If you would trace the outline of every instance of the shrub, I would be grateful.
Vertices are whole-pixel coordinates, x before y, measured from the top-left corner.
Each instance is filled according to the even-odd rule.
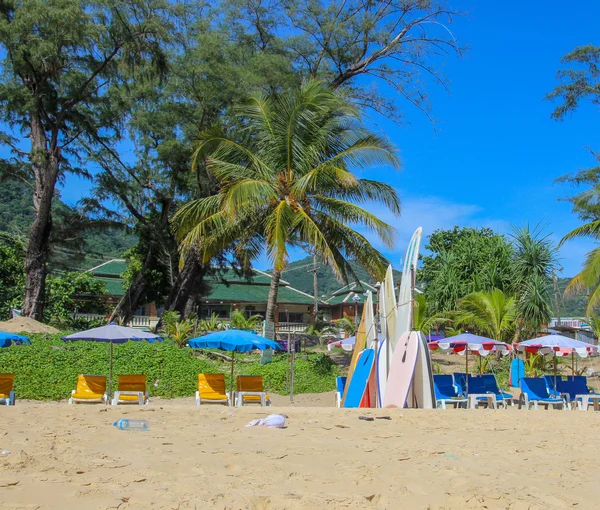
[[[16,346],[0,349],[0,372],[15,372],[15,390],[18,398],[44,400],[55,400],[67,398],[76,385],[78,373],[109,375],[109,344],[94,342],[63,342],[60,335],[29,335],[33,345]],[[197,373],[224,373],[229,388],[230,362],[210,359],[206,352],[179,348],[173,341],[167,340],[159,343],[133,342],[114,346],[114,388],[118,374],[145,374],[148,379],[149,395],[169,398],[193,396],[197,388]],[[325,354],[310,354],[295,358],[295,393],[319,392],[333,390],[338,369]],[[283,354],[276,354],[272,363],[261,366],[257,355],[236,355],[236,359],[253,361],[246,363],[235,363],[235,374],[263,375],[266,390],[278,393],[286,393],[286,385],[288,365],[287,356]]]

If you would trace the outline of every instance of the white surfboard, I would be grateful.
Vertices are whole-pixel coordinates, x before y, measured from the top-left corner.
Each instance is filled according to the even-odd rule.
[[[390,407],[405,408],[413,382],[419,347],[419,339],[416,332],[407,332],[402,335],[394,352],[383,400],[383,407]]]
[[[411,290],[412,282],[411,269],[416,273],[417,268],[420,244],[422,236],[422,228],[418,227],[414,233],[409,243],[407,251],[404,260],[400,290],[399,291],[397,305],[398,309],[396,327],[396,334],[399,336],[406,332],[410,331],[411,307]]]
[[[382,336],[382,340],[379,346],[377,360],[378,401],[380,407],[382,406],[386,388],[394,347],[398,338],[396,334],[396,303],[392,269],[390,264],[387,270],[385,278],[380,289],[380,321]]]
[[[407,407],[426,409],[431,409],[435,408],[435,395],[433,383],[433,375],[429,350],[425,336],[420,332],[411,332],[418,337],[418,350],[412,385],[407,400]]]
[[[367,348],[371,349],[375,348],[374,344],[378,337],[377,332],[377,325],[375,320],[373,302],[373,297],[371,291],[366,292],[367,295],[363,309],[363,315],[365,319],[366,338],[366,342]]]

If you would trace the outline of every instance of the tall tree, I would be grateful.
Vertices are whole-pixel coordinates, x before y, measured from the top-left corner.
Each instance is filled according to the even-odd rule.
[[[556,120],[563,120],[567,114],[575,111],[583,100],[588,100],[596,105],[600,104],[600,47],[591,45],[577,47],[562,59],[561,63],[571,66],[558,71],[557,76],[561,83],[546,97],[559,103],[552,115]],[[590,238],[600,242],[600,166],[592,168],[562,177],[557,181],[587,187],[569,199],[574,211],[585,223],[565,235],[559,245],[578,237]],[[590,289],[586,313],[589,318],[594,314],[594,310],[600,305],[600,246],[588,253],[581,272],[573,278],[566,291],[572,294],[578,290]],[[596,159],[600,160],[598,154],[592,153]]]
[[[237,239],[246,237],[250,246],[249,255],[257,255],[261,242],[265,243],[267,254],[274,266],[266,314],[267,320],[274,321],[279,279],[288,261],[288,246],[293,245],[313,250],[342,277],[353,271],[346,258],[355,258],[374,275],[382,276],[387,262],[361,233],[346,224],[361,225],[374,232],[388,244],[391,240],[392,228],[360,205],[374,201],[383,203],[398,215],[401,206],[394,189],[382,183],[356,177],[352,170],[368,168],[376,164],[398,165],[395,151],[385,139],[371,133],[360,124],[358,112],[341,93],[336,93],[323,83],[314,81],[305,84],[297,91],[269,96],[255,96],[248,105],[238,109],[239,123],[247,128],[237,138],[217,129],[208,130],[200,136],[194,157],[196,166],[202,162],[221,185],[218,195],[189,202],[177,212],[174,221],[183,250],[197,248],[204,262]]]
[[[0,118],[10,129],[2,133],[1,141],[12,148],[15,159],[24,163],[18,166],[13,162],[12,167],[27,171],[34,183],[33,199],[35,215],[30,232],[25,264],[26,276],[23,311],[27,315],[42,320],[52,218],[51,210],[56,182],[68,172],[83,172],[74,165],[82,149],[81,141],[86,140],[93,145],[117,127],[119,119],[113,116],[118,109],[106,107],[112,100],[111,91],[114,86],[124,81],[123,69],[147,71],[164,67],[160,49],[160,40],[166,31],[162,0],[99,0],[93,1],[71,0],[9,0],[0,3],[0,44],[3,50],[2,79],[0,86]],[[16,139],[19,134],[23,136],[23,141]]]
[[[418,279],[424,283],[430,313],[437,313],[455,310],[459,299],[472,292],[490,291],[496,288],[509,293],[513,293],[513,284],[512,265],[513,249],[507,238],[488,228],[477,229],[466,227],[455,227],[451,230],[437,230],[430,235],[426,247],[431,253],[423,258],[423,262],[418,274]]]
[[[524,332],[533,336],[540,332],[543,327],[547,326],[552,316],[550,286],[552,272],[556,266],[556,249],[548,235],[543,235],[540,226],[531,229],[527,226],[522,228],[515,229],[511,239],[514,249],[514,260],[513,267],[517,317],[516,340],[518,340],[521,333]]]

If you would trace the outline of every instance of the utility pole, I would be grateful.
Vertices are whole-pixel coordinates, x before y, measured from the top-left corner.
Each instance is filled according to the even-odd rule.
[[[552,272],[554,291],[555,303],[557,320],[556,325],[559,326],[561,325],[559,299],[558,280],[555,272],[554,271]]]

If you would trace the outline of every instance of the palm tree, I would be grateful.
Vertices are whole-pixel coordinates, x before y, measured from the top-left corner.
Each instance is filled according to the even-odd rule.
[[[539,226],[532,230],[527,226],[520,229],[514,229],[513,235],[514,259],[514,286],[516,294],[516,300],[517,324],[515,337],[517,341],[522,330],[534,336],[550,321],[552,314],[549,286],[552,272],[556,265],[556,249],[548,235],[543,235]]]
[[[236,138],[218,129],[208,130],[199,136],[194,158],[194,166],[205,165],[220,185],[219,194],[189,202],[176,213],[174,223],[183,254],[196,246],[204,263],[235,244],[234,253],[245,261],[258,256],[263,246],[274,267],[265,318],[274,321],[280,276],[288,261],[288,247],[295,246],[318,254],[344,281],[353,271],[347,259],[356,259],[374,276],[382,278],[387,261],[355,227],[359,226],[375,234],[388,246],[392,243],[393,228],[362,206],[377,201],[398,215],[400,211],[399,197],[392,187],[376,181],[358,178],[351,170],[369,168],[376,163],[398,167],[396,152],[387,140],[370,132],[360,124],[358,112],[340,91],[334,91],[318,81],[306,82],[298,91],[266,97],[258,96],[237,110],[240,132]]]
[[[451,319],[440,314],[431,315],[428,313],[426,296],[423,294],[416,294],[414,297],[414,318],[413,316],[415,330],[420,331],[427,335],[432,330],[437,330],[442,325],[452,323]]]
[[[496,340],[508,340],[514,328],[516,313],[516,305],[514,297],[508,296],[499,289],[495,289],[490,292],[475,292],[468,295],[459,302],[459,307],[460,311],[457,322],[464,326],[469,326],[475,328],[475,330]]]
[[[231,313],[230,326],[233,328],[241,330],[255,330],[259,329],[262,324],[263,320],[262,316],[255,314],[248,317],[240,310],[235,310]]]

